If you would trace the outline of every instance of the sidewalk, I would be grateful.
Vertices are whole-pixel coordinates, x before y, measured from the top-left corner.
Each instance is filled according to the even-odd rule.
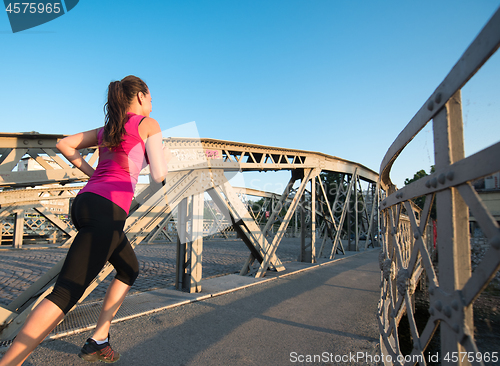
[[[270,275],[261,280],[233,275],[203,281],[203,292],[199,294],[185,294],[171,290],[159,290],[127,297],[136,306],[147,306],[156,301],[173,306],[163,310],[116,323],[111,328],[112,346],[123,355],[117,365],[306,365],[343,364],[364,365],[367,356],[377,354],[379,335],[375,316],[379,297],[379,285],[378,250],[371,250],[346,257],[339,255],[336,261],[314,266],[300,263],[289,264],[287,273]],[[77,355],[86,338],[93,334],[89,331],[43,342],[27,360],[24,365],[88,365]],[[185,305],[177,306],[179,301],[185,301]],[[343,359],[348,362],[335,362]],[[244,287],[234,291],[230,289]]]

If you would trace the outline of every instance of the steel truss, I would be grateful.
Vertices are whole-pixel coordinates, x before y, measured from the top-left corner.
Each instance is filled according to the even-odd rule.
[[[302,211],[301,228],[302,246],[300,256],[302,261],[315,262],[319,257],[316,252],[317,240],[321,235],[337,241],[336,245],[342,248],[339,219],[331,208],[336,206],[343,212],[348,212],[349,201],[340,195],[330,203],[318,176],[323,171],[339,172],[352,182],[359,182],[359,178],[374,185],[378,178],[377,173],[357,163],[319,153],[207,139],[170,138],[164,141],[169,145],[173,158],[169,165],[169,173],[163,184],[151,184],[137,195],[132,204],[125,226],[125,231],[133,247],[166,235],[173,241],[177,241],[176,287],[191,292],[201,292],[202,266],[204,194],[209,195],[213,206],[214,225],[225,231],[228,222],[249,249],[249,256],[240,273],[263,278],[268,270],[281,271],[286,268],[276,255],[276,251],[290,224]],[[36,207],[41,214],[64,232],[67,238],[65,245],[69,245],[75,233],[72,227],[62,222],[41,205],[40,201],[74,197],[86,178],[79,170],[69,165],[56,149],[56,143],[63,135],[32,134],[0,134],[0,199],[3,216]],[[52,268],[6,307],[0,307],[0,340],[8,340],[13,338],[30,312],[52,289],[62,265],[62,260]],[[229,182],[224,174],[251,171],[272,171],[287,170],[291,172],[290,181],[281,195],[235,188]],[[274,199],[272,214],[264,226],[242,200],[240,196],[258,194]],[[30,157],[40,164],[40,170],[17,171],[16,167],[23,157]],[[84,300],[113,269],[108,264],[90,285],[80,302]],[[22,246],[23,215],[19,214],[16,219],[17,247]],[[95,147],[82,151],[89,164],[96,165],[98,152]],[[360,184],[353,183],[348,192],[355,192],[354,196],[361,197]],[[178,232],[176,239],[165,227],[175,223]],[[356,229],[356,236],[364,230],[360,224]],[[321,225],[326,228],[322,234]]]
[[[15,249],[22,247],[23,235],[23,231],[31,229],[33,235],[40,235],[51,233],[53,238],[58,238],[62,243],[61,247],[66,247],[70,245],[72,241],[72,237],[76,234],[74,228],[68,220],[63,220],[56,214],[43,205],[44,202],[51,202],[70,199],[76,197],[80,187],[49,187],[40,189],[25,189],[5,190],[0,193],[0,218],[4,218],[14,214],[15,219],[11,229],[13,236],[12,245]],[[31,220],[27,220],[23,217],[28,210],[34,210],[41,218],[34,218]],[[26,221],[31,221],[40,222],[40,225],[32,224]],[[9,230],[5,230],[2,234],[10,234]],[[3,221],[1,226],[5,226],[5,221]],[[2,235],[0,235],[0,244],[2,241]]]
[[[380,169],[381,187],[387,194],[381,205],[383,240],[383,251],[380,257],[381,281],[381,297],[378,310],[382,353],[388,357],[384,357],[385,364],[404,365],[426,364],[424,353],[439,326],[441,335],[441,355],[465,354],[475,356],[469,361],[470,357],[459,357],[453,364],[484,364],[475,342],[472,308],[473,303],[489,283],[500,267],[500,231],[499,226],[472,186],[471,181],[500,171],[500,142],[465,159],[461,99],[461,89],[500,46],[500,8],[493,16],[440,85],[395,140],[384,157]],[[433,123],[435,161],[435,173],[412,183],[399,190],[393,185],[389,176],[393,163],[404,148],[431,119]],[[471,255],[469,237],[469,210],[473,214],[489,241],[489,247],[481,264],[471,274]],[[429,318],[424,329],[417,329],[413,297],[418,280],[428,282],[430,298]],[[426,230],[433,202],[436,201],[437,215],[437,225],[438,275],[426,244]],[[401,320],[406,313],[413,342],[413,349],[404,362],[398,332]],[[411,204],[414,198],[426,197],[422,213]],[[449,364],[442,358],[442,364]]]

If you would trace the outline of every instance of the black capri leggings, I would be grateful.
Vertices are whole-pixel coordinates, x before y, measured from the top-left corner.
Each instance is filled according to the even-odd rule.
[[[93,193],[86,192],[77,196],[72,204],[71,211],[72,220],[78,232],[69,250],[53,291],[46,298],[55,304],[66,314],[78,301],[84,293],[86,289],[108,261],[113,265],[117,272],[115,278],[126,284],[131,286],[139,274],[139,266],[135,253],[123,231],[127,214],[122,208],[105,198]]]

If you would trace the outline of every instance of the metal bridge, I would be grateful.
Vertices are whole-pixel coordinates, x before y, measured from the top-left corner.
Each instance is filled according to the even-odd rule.
[[[217,224],[230,225],[249,249],[249,257],[239,274],[263,278],[269,270],[281,272],[285,266],[276,255],[276,251],[292,222],[300,212],[301,251],[298,258],[312,263],[322,256],[330,258],[344,251],[341,239],[350,239],[352,229],[355,249],[360,249],[361,237],[366,247],[381,237],[382,249],[379,259],[381,274],[381,295],[377,315],[380,331],[381,353],[392,356],[383,358],[386,364],[413,365],[418,362],[414,356],[423,355],[438,329],[441,334],[441,353],[465,352],[478,354],[473,331],[472,305],[500,268],[500,228],[470,183],[475,180],[500,171],[500,142],[468,157],[464,153],[461,89],[500,46],[500,11],[499,9],[446,77],[390,146],[381,164],[380,175],[357,163],[319,153],[207,139],[172,138],[165,141],[173,155],[169,173],[163,185],[148,185],[134,200],[126,225],[126,232],[133,246],[163,236],[167,239],[166,223],[175,222],[177,233],[177,288],[199,293],[201,279],[204,205],[206,194],[217,209]],[[70,245],[74,231],[71,226],[49,211],[40,201],[70,199],[86,179],[79,170],[68,165],[54,146],[63,135],[32,134],[0,134],[0,205],[0,218],[12,217],[12,246],[22,246],[24,212],[33,208],[65,236],[60,245]],[[406,146],[432,120],[436,172],[398,190],[390,178],[392,166]],[[0,340],[12,339],[33,307],[50,292],[62,264],[58,263],[8,306],[0,309]],[[283,170],[290,171],[290,179],[281,195],[233,187],[226,176],[238,172],[259,171],[271,172]],[[489,248],[481,264],[471,274],[469,224],[469,211],[473,214],[489,241]],[[419,282],[427,285],[429,294],[429,317],[423,330],[415,322],[414,293]],[[433,262],[428,246],[429,234],[426,230],[433,201],[437,208],[437,248],[440,260]],[[262,222],[262,210],[256,213],[246,205],[247,196],[255,196],[274,201],[268,219]],[[404,318],[409,324],[413,349],[405,362],[398,331]],[[336,173],[339,183],[334,195],[330,195],[325,187],[324,172]],[[36,160],[41,169],[19,171],[19,162],[26,157]],[[84,298],[112,271],[106,266],[89,288]],[[97,150],[93,148],[82,151],[92,166],[97,162]],[[483,360],[458,357],[458,364],[484,364]],[[425,206],[421,209],[413,203],[414,198],[426,196]],[[360,200],[364,207],[358,210]]]
[[[300,260],[314,263],[320,257],[332,258],[338,253],[344,253],[342,239],[352,240],[355,249],[373,244],[375,240],[378,194],[376,188],[379,174],[359,164],[320,153],[208,139],[170,138],[164,140],[172,153],[168,175],[162,184],[148,184],[134,199],[124,230],[133,246],[162,238],[168,241],[175,235],[177,243],[176,288],[193,293],[201,291],[203,237],[208,231],[203,227],[206,206],[214,213],[210,219],[219,233],[228,234],[230,227],[247,246],[249,255],[239,274],[259,278],[265,276],[268,270],[283,271],[285,267],[275,253],[285,235],[299,235],[301,239]],[[70,223],[48,209],[47,203],[74,197],[87,177],[67,162],[55,147],[57,142],[64,135],[46,135],[35,133],[4,134],[0,134],[0,186],[4,187],[0,195],[0,215],[3,219],[3,227],[9,227],[12,232],[12,247],[21,248],[28,229],[33,235],[32,225],[28,227],[26,212],[36,211],[39,216],[35,220],[44,220],[44,226],[51,226],[53,233],[49,240],[59,235],[61,246],[69,246],[76,232]],[[6,307],[0,309],[1,341],[13,338],[30,312],[51,290],[62,265],[62,260]],[[278,171],[290,171],[290,178],[281,195],[230,185],[231,176],[252,171],[271,172]],[[113,270],[108,264],[88,288],[81,301]],[[80,151],[91,165],[97,164],[98,151],[95,147]],[[336,172],[336,188],[328,187],[321,173]],[[262,208],[256,211],[248,205],[248,197],[263,198]],[[174,227],[178,233],[169,232],[168,228]],[[264,210],[270,214],[263,221]],[[26,160],[38,163],[26,165]],[[32,165],[32,169],[21,168]]]

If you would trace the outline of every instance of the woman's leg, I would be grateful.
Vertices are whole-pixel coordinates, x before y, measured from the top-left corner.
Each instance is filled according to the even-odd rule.
[[[47,298],[60,307],[66,314],[76,304],[89,286],[124,239],[123,227],[126,217],[125,211],[110,201],[100,196],[88,192],[77,196],[72,207],[72,219],[79,231],[69,250],[53,291]]]
[[[63,311],[51,301],[44,299],[35,308],[28,317],[24,325],[16,337],[8,350],[0,361],[0,366],[9,366],[20,365],[57,325],[63,319],[64,315]]]
[[[109,323],[119,308],[130,286],[123,282],[132,283],[137,275],[138,267],[135,255],[123,232],[123,227],[126,217],[125,211],[102,197],[84,193],[85,200],[78,196],[73,203],[72,212],[76,212],[78,220],[73,219],[79,231],[69,251],[53,292],[36,307],[27,319],[25,324],[9,349],[0,362],[0,366],[21,364],[36,347],[54,328],[79,299],[89,284],[99,272],[109,258],[119,273],[124,282],[113,281],[106,296],[108,300],[104,303],[100,324],[97,329],[102,332],[109,328]],[[128,244],[125,251],[122,250],[124,243]],[[75,208],[84,205],[79,209]]]
[[[124,300],[127,293],[131,287],[128,285],[115,278],[112,281],[107,290],[96,328],[94,332],[93,339],[99,341],[105,340],[108,336],[111,322]]]
[[[120,244],[114,250],[109,258],[109,262],[113,265],[117,272],[115,278],[108,287],[99,318],[94,334],[93,339],[98,341],[105,340],[108,336],[110,325],[112,320],[116,314],[124,299],[127,293],[135,281],[139,273],[139,264],[136,255],[125,234],[122,232]]]

